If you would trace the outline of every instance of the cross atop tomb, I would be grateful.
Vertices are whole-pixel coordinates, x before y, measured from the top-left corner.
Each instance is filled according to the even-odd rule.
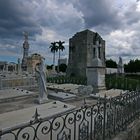
[[[101,43],[100,45],[98,40],[97,39],[96,43],[93,48],[93,58],[100,58],[100,54],[101,56],[100,52],[101,53],[100,51],[101,47]]]

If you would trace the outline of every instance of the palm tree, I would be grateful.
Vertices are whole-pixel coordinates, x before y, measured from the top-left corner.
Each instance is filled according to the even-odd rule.
[[[57,43],[58,45],[59,55],[58,68],[58,73],[59,71],[60,59],[60,51],[62,51],[66,48],[62,45],[66,42],[62,41],[59,40]]]
[[[52,42],[49,48],[51,48],[51,52],[53,53],[53,65],[55,69],[55,52],[59,51],[58,50],[57,42]]]

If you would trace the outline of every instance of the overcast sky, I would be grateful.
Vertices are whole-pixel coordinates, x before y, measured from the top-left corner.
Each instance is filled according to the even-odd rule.
[[[111,58],[117,61],[119,56],[121,56],[125,62],[136,58],[140,59],[140,0],[0,0],[0,61],[6,60],[9,61],[15,61],[16,63],[18,57],[22,58],[23,31],[29,32],[30,53],[41,53],[45,57],[48,64],[52,64],[52,55],[49,48],[50,42],[61,40],[66,42],[65,44],[66,50],[62,53],[62,57],[68,57],[68,42],[69,38],[73,36],[77,32],[87,29],[94,31],[99,33],[106,42],[106,54],[107,58]]]

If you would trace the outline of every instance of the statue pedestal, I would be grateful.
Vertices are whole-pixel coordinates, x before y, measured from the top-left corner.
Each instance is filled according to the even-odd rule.
[[[87,79],[87,85],[92,85],[93,86],[93,90],[96,94],[97,93],[106,89],[105,84],[105,68],[103,67],[89,67],[86,69]]]

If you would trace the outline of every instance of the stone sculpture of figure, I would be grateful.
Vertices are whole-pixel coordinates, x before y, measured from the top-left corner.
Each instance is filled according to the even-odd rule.
[[[118,73],[121,73],[119,74],[124,73],[124,69],[123,62],[121,57],[119,57],[118,68]]]
[[[35,69],[37,78],[38,79],[39,89],[39,95],[38,102],[41,103],[39,104],[44,103],[48,100],[47,96],[46,81],[46,68],[44,64],[44,58],[41,58],[41,62],[37,65]]]
[[[119,57],[119,64],[122,65],[122,59],[123,58]]]

